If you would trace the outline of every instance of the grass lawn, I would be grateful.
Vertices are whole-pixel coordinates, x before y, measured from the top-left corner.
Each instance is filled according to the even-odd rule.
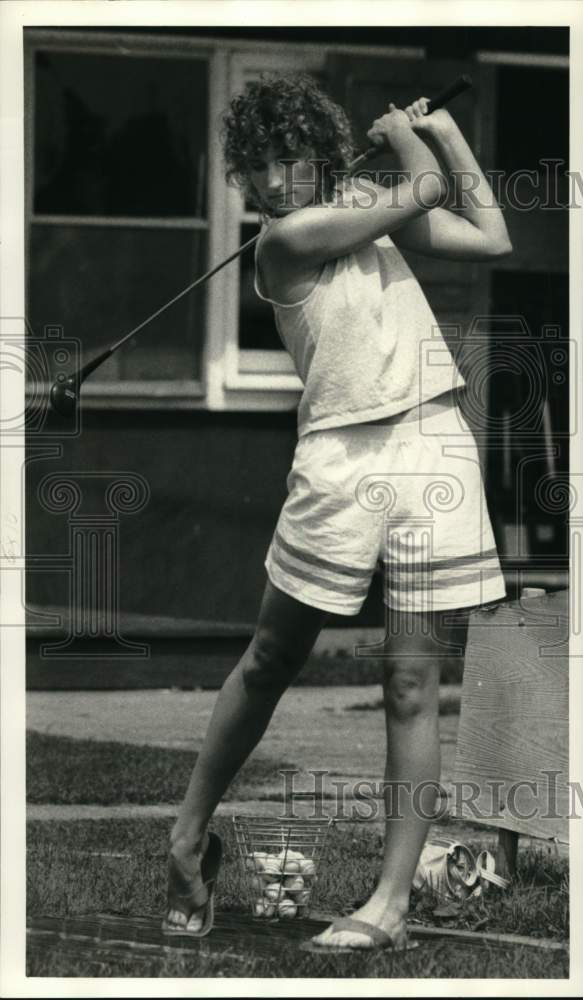
[[[254,954],[247,937],[226,953],[214,953],[211,945],[199,953],[159,957],[123,956],[98,960],[95,955],[72,955],[64,945],[48,953],[30,951],[28,976],[283,977],[559,978],[568,976],[568,955],[523,947],[479,948],[440,940],[403,955],[313,955],[300,952],[292,941],[278,944],[272,951]],[[104,912],[161,917],[165,904],[167,848],[171,819],[97,820],[93,821],[30,821],[27,836],[27,907],[30,917],[72,915]],[[27,795],[30,802],[118,804],[122,802],[143,804],[180,801],[196,755],[185,751],[74,739],[30,732],[27,749]],[[568,862],[534,850],[521,853],[517,882],[506,892],[490,891],[483,900],[468,903],[449,926],[566,940],[568,935]],[[330,834],[328,863],[321,868],[316,908],[338,914],[349,913],[370,895],[379,871],[383,848],[379,825],[341,823]],[[217,815],[212,827],[224,838],[225,858],[217,888],[217,911],[246,912],[245,887],[238,869],[231,820]],[[283,762],[251,759],[228,791],[231,799],[260,798],[262,782],[272,782]],[[436,925],[431,898],[413,893],[411,917]],[[481,830],[468,826],[466,841],[475,851],[480,849]]]
[[[442,941],[427,944],[408,954],[317,956],[300,952],[292,943],[273,949],[273,954],[254,955],[246,939],[230,952],[141,958],[119,956],[102,962],[56,950],[49,954],[31,953],[28,963],[28,976],[281,977],[458,977],[559,978],[568,976],[568,960],[565,954],[539,952],[532,948],[479,948]],[[96,912],[115,912],[130,915],[161,915],[164,907],[167,838],[171,823],[167,820],[29,822],[27,844],[27,907],[30,915],[66,916]],[[468,903],[452,926],[565,939],[568,933],[568,878],[566,862],[533,851],[522,853],[517,882],[508,893],[490,893],[484,902]],[[322,867],[317,907],[335,913],[349,912],[368,896],[378,875],[382,846],[379,827],[342,823],[330,835],[328,863]],[[217,889],[217,911],[245,911],[245,887],[238,869],[231,820],[217,817],[212,827],[224,838],[225,858]],[[429,900],[414,892],[411,916],[435,924]]]
[[[189,751],[103,741],[83,740],[29,731],[27,735],[26,753],[27,799],[28,803],[77,804],[138,804],[177,803],[182,800],[197,754]],[[278,769],[291,768],[292,764],[251,758],[241,770],[225,796],[225,800],[257,798],[262,782],[278,779]]]

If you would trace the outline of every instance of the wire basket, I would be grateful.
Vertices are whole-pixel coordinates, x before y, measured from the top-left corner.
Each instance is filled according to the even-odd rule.
[[[254,917],[273,920],[308,917],[313,901],[314,892],[323,861],[326,843],[333,819],[275,819],[234,816],[233,821],[241,872],[243,877],[249,906]]]

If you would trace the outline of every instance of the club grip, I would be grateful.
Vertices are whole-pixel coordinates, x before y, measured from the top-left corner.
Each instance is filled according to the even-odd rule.
[[[457,96],[473,86],[472,80],[469,75],[465,74],[460,76],[434,98],[430,99],[428,103],[428,114],[444,106]],[[352,162],[349,167],[350,174],[359,168],[371,159],[387,151],[381,146],[372,145]]]
[[[450,101],[463,92],[472,86],[472,78],[468,75],[464,74],[459,77],[450,85],[443,90],[434,98],[429,100],[428,105],[428,114],[444,106]]]

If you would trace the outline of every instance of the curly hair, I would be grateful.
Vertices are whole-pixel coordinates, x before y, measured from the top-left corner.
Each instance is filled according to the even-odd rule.
[[[323,92],[314,78],[304,73],[284,74],[264,73],[258,80],[248,83],[244,92],[234,97],[222,119],[222,135],[226,165],[226,180],[242,188],[250,199],[254,200],[249,175],[252,164],[272,145],[280,156],[293,158],[302,147],[311,147],[314,151],[314,158],[324,161],[323,174],[324,189],[321,196],[328,197],[334,188],[333,172],[345,170],[353,157],[353,143],[351,125],[344,111]]]

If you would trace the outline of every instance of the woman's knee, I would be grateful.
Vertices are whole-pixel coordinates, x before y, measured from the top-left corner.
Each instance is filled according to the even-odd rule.
[[[243,665],[243,678],[246,688],[270,691],[285,689],[297,674],[303,665],[304,660],[291,648],[285,640],[272,630],[267,628],[260,628],[256,632],[244,658]]]
[[[432,664],[423,665],[415,664],[408,665],[392,664],[385,668],[383,679],[383,685],[385,704],[388,715],[398,721],[407,721],[421,714],[434,712],[438,701],[438,668]]]

